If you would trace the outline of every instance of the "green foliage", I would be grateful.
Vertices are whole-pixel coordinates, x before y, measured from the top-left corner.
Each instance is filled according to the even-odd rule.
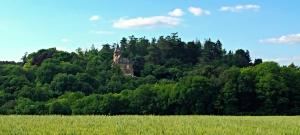
[[[129,59],[133,65],[134,76],[125,76],[120,68],[112,65],[114,48],[119,44],[104,44],[100,50],[93,45],[90,49],[84,51],[80,48],[71,53],[57,50],[53,48],[40,50],[30,54],[25,54],[22,58],[22,63],[8,62],[0,62],[0,114],[7,114],[97,114],[108,115],[131,114],[155,114],[159,115],[190,114],[247,115],[300,115],[300,68],[292,64],[288,66],[280,66],[274,62],[263,62],[262,59],[257,59],[252,63],[249,51],[240,49],[233,51],[226,51],[219,40],[215,42],[209,39],[202,43],[199,41],[183,42],[176,32],[168,36],[162,36],[157,39],[148,40],[144,37],[138,38],[131,36],[120,41],[121,56]]]
[[[49,109],[49,113],[52,114],[68,115],[72,114],[72,111],[70,106],[69,106],[65,103],[57,102],[53,102],[55,103],[51,103]]]
[[[49,84],[52,80],[55,75],[60,72],[59,62],[57,61],[45,60],[47,61],[43,62],[41,66],[39,66],[35,73],[36,73],[36,81],[42,83],[42,84],[47,83]]]
[[[21,98],[17,100],[17,105],[15,106],[16,114],[35,115],[44,114],[48,112],[47,108],[46,108],[45,104],[44,104],[40,102],[33,102],[32,100],[25,98]]]

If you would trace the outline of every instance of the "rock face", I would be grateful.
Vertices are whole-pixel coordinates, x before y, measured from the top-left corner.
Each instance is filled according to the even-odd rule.
[[[122,71],[124,75],[129,76],[134,76],[133,66],[129,59],[127,58],[122,58],[121,53],[121,51],[119,47],[117,45],[117,47],[114,52],[113,59],[113,66],[119,66]]]

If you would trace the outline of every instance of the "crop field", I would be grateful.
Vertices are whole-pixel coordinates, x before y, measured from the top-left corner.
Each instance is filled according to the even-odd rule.
[[[272,116],[264,117],[244,116],[240,117],[230,116],[0,116],[0,134],[3,135],[78,135],[112,135],[116,134],[125,135],[159,135],[163,134],[170,135],[191,135],[195,134],[222,135],[231,135],[240,134],[253,135],[257,134],[264,135],[295,135],[300,134],[300,116],[278,116],[274,117]]]

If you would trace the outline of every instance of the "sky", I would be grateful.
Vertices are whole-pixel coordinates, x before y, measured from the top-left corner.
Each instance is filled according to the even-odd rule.
[[[170,35],[171,33],[178,32],[179,36],[185,41],[199,40],[203,41],[209,38],[213,40],[219,40],[223,43],[223,47],[227,50],[245,49],[250,51],[252,59],[259,58],[269,61],[275,61],[281,64],[286,65],[293,63],[300,65],[300,13],[300,0],[190,0],[1,0],[0,9],[0,60],[19,61],[25,52],[31,53],[40,49],[55,47],[60,50],[69,51],[74,51],[79,47],[84,49],[89,48],[93,45],[101,49],[101,45],[107,43],[118,43],[121,38],[133,35],[137,37],[145,37],[150,38]]]

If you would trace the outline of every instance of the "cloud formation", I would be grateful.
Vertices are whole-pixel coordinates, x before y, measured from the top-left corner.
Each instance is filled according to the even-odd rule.
[[[69,48],[64,47],[60,46],[57,46],[56,49],[60,51],[72,52],[70,51],[73,51]]]
[[[293,44],[300,43],[300,32],[299,34],[295,34],[285,35],[279,37],[271,38],[260,40],[260,43],[275,44]]]
[[[92,21],[99,21],[100,20],[100,16],[96,15],[94,15],[90,17],[89,20]]]
[[[266,59],[266,61],[274,61],[283,65],[291,65],[289,64],[293,63],[297,65],[300,65],[300,56],[294,56],[290,57],[286,57],[278,58],[270,59]]]
[[[63,43],[67,43],[71,42],[71,40],[67,38],[62,38],[61,41]]]
[[[229,12],[239,12],[245,10],[258,11],[261,7],[259,5],[249,4],[245,4],[247,5],[243,5],[229,6],[224,6],[220,8],[220,11]]]
[[[175,9],[167,14],[171,15],[169,16],[178,17],[183,16],[184,13],[182,9],[178,8]]]
[[[113,27],[123,29],[133,28],[146,27],[163,26],[169,26],[173,27],[179,25],[180,23],[180,19],[176,17],[168,16],[153,16],[151,17],[140,17],[127,19],[121,18],[113,23]]]
[[[188,9],[190,13],[191,13],[196,16],[209,15],[211,14],[211,12],[207,10],[201,9],[203,8],[195,7],[189,7]]]

